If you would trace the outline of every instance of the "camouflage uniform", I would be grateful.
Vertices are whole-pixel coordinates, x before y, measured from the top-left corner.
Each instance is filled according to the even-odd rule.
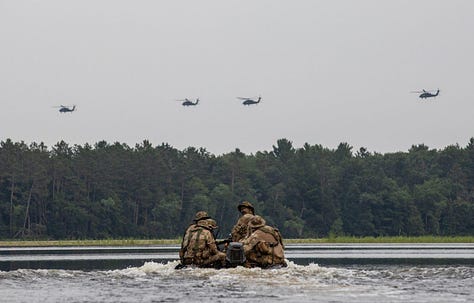
[[[232,240],[233,242],[237,242],[240,241],[248,236],[248,224],[250,220],[253,216],[252,214],[246,214],[242,216],[241,216],[234,227],[233,228],[231,232]]]
[[[239,219],[236,224],[233,228],[231,232],[232,242],[236,242],[240,241],[248,236],[248,223],[253,216],[254,214],[254,209],[253,205],[249,202],[248,201],[244,201],[239,204],[237,208],[238,208],[239,212],[242,212],[244,208],[246,210],[242,213],[245,213]]]
[[[181,252],[183,265],[196,265],[202,267],[220,267],[225,265],[225,253],[219,251],[216,246],[215,239],[212,233],[213,228],[214,229],[218,227],[213,219],[206,219],[198,222],[195,226],[190,228],[188,233],[185,236],[183,240]]]
[[[284,254],[284,247],[281,235],[278,230],[265,224],[265,220],[259,216],[253,216],[249,223],[249,228],[252,232],[248,237],[242,241],[246,258],[247,259],[246,264],[247,267],[260,267],[265,268],[277,265],[287,266],[286,265]]]
[[[193,218],[193,223],[189,225],[185,232],[183,236],[183,241],[181,245],[181,248],[179,252],[179,256],[182,263],[183,261],[184,253],[184,249],[183,244],[185,243],[184,240],[187,236],[189,239],[189,234],[191,230],[192,230],[196,227],[198,222],[202,220],[210,219],[210,217],[206,211],[198,211],[195,215],[194,220]]]

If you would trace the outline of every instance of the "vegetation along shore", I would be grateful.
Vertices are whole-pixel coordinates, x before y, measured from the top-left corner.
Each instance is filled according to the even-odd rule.
[[[40,241],[28,240],[6,241],[0,241],[0,247],[55,247],[78,246],[141,246],[164,245],[179,245],[182,239],[152,239],[142,240],[138,239],[116,240],[108,239],[110,240],[44,240]],[[421,236],[419,237],[339,237],[331,238],[309,239],[284,239],[284,244],[304,244],[345,243],[474,243],[474,236],[461,236],[455,237],[433,236]]]
[[[71,145],[62,141],[51,147],[36,143],[14,142],[8,139],[0,142],[0,240],[129,239],[179,239],[197,211],[206,210],[218,223],[221,232],[220,237],[225,239],[238,218],[237,204],[243,200],[251,201],[259,215],[263,216],[269,225],[277,227],[286,239],[344,239],[348,242],[366,238],[384,242],[385,237],[402,237],[403,241],[421,236],[444,236],[448,239],[474,235],[474,137],[464,147],[456,145],[437,150],[424,145],[413,145],[408,151],[381,154],[361,148],[356,151],[347,143],[341,143],[334,149],[307,143],[296,149],[288,139],[279,139],[270,151],[263,151],[248,155],[238,150],[218,156],[211,154],[204,149],[191,147],[179,150],[165,143],[154,147],[146,140],[133,147],[118,142],[112,143],[101,141],[93,145]]]

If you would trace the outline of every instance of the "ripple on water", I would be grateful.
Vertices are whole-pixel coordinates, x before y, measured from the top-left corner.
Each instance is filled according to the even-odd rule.
[[[218,301],[223,302],[242,302],[259,300],[260,303],[277,301],[294,302],[307,302],[316,300],[322,302],[379,302],[383,301],[398,302],[469,302],[474,301],[472,290],[474,286],[474,267],[464,266],[399,266],[390,265],[337,267],[325,267],[314,263],[304,266],[288,261],[288,267],[284,268],[264,270],[258,268],[250,269],[239,267],[219,270],[211,269],[187,268],[179,270],[174,269],[178,261],[163,263],[147,262],[140,266],[117,270],[101,271],[57,270],[35,270],[23,269],[0,273],[0,298],[6,299],[10,302],[54,302],[58,301],[79,302],[128,302],[133,301],[152,302],[159,298],[164,302],[169,301],[192,302],[198,300],[202,302]]]

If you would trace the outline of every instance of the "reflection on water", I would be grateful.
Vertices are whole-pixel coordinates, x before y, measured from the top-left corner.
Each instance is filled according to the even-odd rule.
[[[147,262],[140,266],[113,270],[95,270],[91,271],[52,269],[22,269],[10,271],[0,271],[0,297],[3,302],[188,302],[276,302],[422,302],[474,302],[474,267],[468,266],[355,265],[349,266],[321,266],[316,264],[298,265],[289,260],[289,268],[267,270],[238,268],[220,270],[188,268],[180,270],[173,270],[178,261],[169,261],[163,263]]]
[[[321,265],[382,264],[445,265],[474,265],[474,244],[291,244],[286,247],[285,254],[288,259],[300,265],[307,265],[311,263],[317,263]],[[178,246],[159,246],[135,247],[56,247],[34,248],[0,248],[0,270],[31,269],[63,269],[94,270],[117,269],[125,268],[129,266],[141,266],[147,261],[153,261],[157,263],[170,261],[178,259]]]

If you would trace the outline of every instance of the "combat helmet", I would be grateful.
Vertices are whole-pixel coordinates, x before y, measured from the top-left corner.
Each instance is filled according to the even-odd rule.
[[[200,221],[201,220],[209,219],[210,217],[206,211],[198,211],[195,215],[195,217],[193,221],[196,222]]]
[[[266,222],[261,216],[256,215],[252,217],[249,222],[248,225],[250,228],[257,228],[265,226]]]
[[[247,201],[242,201],[237,207],[237,208],[240,213],[241,209],[241,208],[245,207],[249,208],[252,212],[253,215],[255,212],[253,205],[249,202]]]
[[[218,228],[217,223],[214,219],[210,218],[207,219],[200,223],[202,225],[208,228],[212,229],[216,229]]]

